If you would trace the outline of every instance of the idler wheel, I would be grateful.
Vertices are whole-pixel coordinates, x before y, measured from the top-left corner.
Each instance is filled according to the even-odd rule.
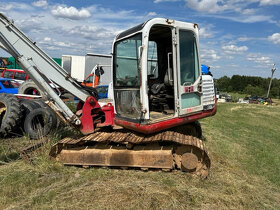
[[[182,171],[194,171],[196,168],[198,164],[198,160],[197,156],[191,153],[184,153],[182,156],[181,161],[182,167]]]

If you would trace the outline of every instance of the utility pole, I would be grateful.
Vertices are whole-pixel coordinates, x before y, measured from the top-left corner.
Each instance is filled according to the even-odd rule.
[[[276,70],[275,64],[274,63],[272,70],[271,68],[271,72],[272,72],[270,81],[268,89],[267,96],[266,96],[268,99],[269,95],[272,82],[273,75]]]

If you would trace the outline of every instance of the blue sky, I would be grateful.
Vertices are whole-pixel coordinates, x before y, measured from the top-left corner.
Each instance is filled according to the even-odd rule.
[[[112,43],[115,35],[124,30],[154,17],[162,17],[189,22],[198,23],[200,30],[200,50],[202,63],[211,66],[214,77],[218,78],[225,75],[230,77],[234,74],[266,77],[270,76],[273,63],[277,64],[275,76],[280,79],[280,0],[124,0],[120,1],[108,0],[78,0],[74,1],[66,0],[48,0],[30,1],[24,0],[16,1],[0,1],[0,11],[13,20],[18,27],[22,30],[52,57],[61,57],[61,55],[84,55],[88,53],[95,53],[110,54]],[[0,56],[5,56],[4,51],[0,51]]]

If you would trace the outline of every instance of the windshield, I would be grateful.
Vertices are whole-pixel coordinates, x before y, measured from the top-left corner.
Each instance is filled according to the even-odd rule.
[[[142,34],[140,33],[126,39],[120,41],[115,44],[114,53],[115,54],[114,59],[113,71],[114,73],[114,94],[116,106],[116,112],[121,116],[135,119],[139,118],[141,113],[140,108],[140,87],[139,64],[139,48],[142,44]]]
[[[139,59],[138,50],[142,43],[141,38],[142,38],[142,34],[138,34],[131,37],[116,43],[115,48],[114,72],[114,77],[115,86],[118,87],[139,87],[138,59]]]

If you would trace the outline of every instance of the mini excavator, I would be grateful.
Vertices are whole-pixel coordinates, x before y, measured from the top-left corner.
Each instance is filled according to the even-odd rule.
[[[164,18],[154,18],[118,34],[115,38],[112,49],[112,98],[103,103],[98,100],[95,93],[85,88],[73,78],[49,56],[42,50],[4,15],[0,13],[0,47],[12,55],[20,64],[47,97],[48,105],[66,122],[79,129],[85,136],[78,138],[66,137],[52,147],[50,155],[66,165],[95,166],[150,169],[173,170],[177,169],[203,177],[207,177],[211,164],[209,156],[204,144],[201,140],[202,132],[198,120],[206,117],[213,116],[216,112],[216,102],[213,79],[211,75],[201,75],[200,64],[198,30],[198,25]],[[72,112],[50,85],[54,83],[80,99],[76,112]]]

